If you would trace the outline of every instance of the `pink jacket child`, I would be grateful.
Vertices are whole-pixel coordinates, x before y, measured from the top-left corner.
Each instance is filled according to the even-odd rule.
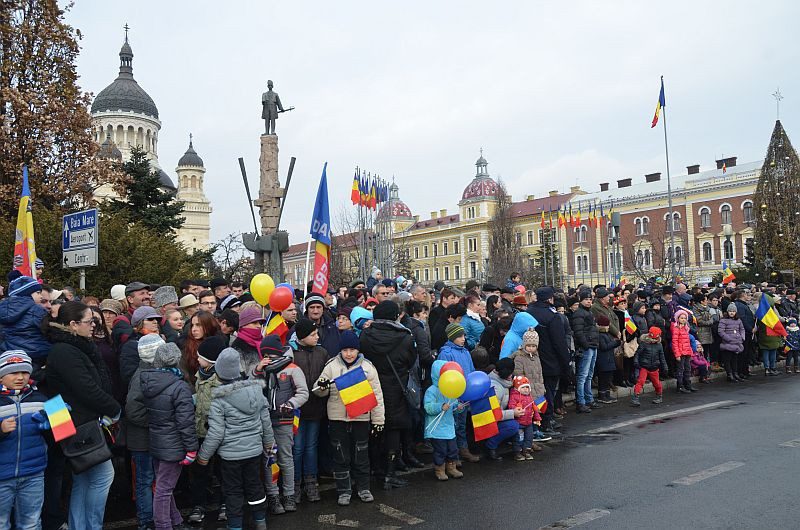
[[[686,356],[692,357],[694,350],[692,347],[688,322],[688,313],[683,310],[678,310],[675,314],[675,321],[671,325],[672,347],[673,353],[677,360],[681,357]]]
[[[531,386],[527,377],[523,376],[515,376],[513,380],[513,388],[510,389],[507,409],[512,410],[520,407],[523,411],[521,416],[516,419],[520,426],[530,426],[534,421],[541,422],[541,417],[537,408],[533,402],[533,398],[531,394]]]

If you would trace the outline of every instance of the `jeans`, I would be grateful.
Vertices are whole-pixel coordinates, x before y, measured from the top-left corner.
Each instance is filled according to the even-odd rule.
[[[498,434],[486,440],[486,448],[492,450],[497,449],[502,442],[513,436],[518,436],[519,424],[516,420],[504,420],[497,423],[499,431]]]
[[[293,425],[289,424],[285,425],[273,425],[273,431],[275,440],[277,447],[277,463],[280,469],[280,480],[284,495],[294,495],[295,491],[295,472],[293,452]],[[278,483],[270,480],[267,483],[267,491],[269,495],[279,495],[280,491]],[[271,476],[271,470],[268,469],[265,476]],[[264,460],[266,465],[267,459]]]
[[[131,451],[131,459],[134,465],[135,473],[135,486],[136,508],[137,519],[140,527],[153,522],[153,496],[152,487],[154,480],[153,460],[147,451]]]
[[[520,452],[521,449],[531,449],[533,442],[535,430],[533,425],[528,425],[526,426],[520,425],[518,433],[512,440],[512,447],[515,452]]]
[[[579,363],[579,367],[577,372],[576,393],[576,400],[578,405],[587,405],[593,403],[593,397],[591,385],[597,354],[597,348],[589,348],[584,351]]]
[[[455,424],[456,442],[458,449],[464,449],[468,448],[467,430],[466,429],[467,425],[468,407],[463,413],[455,415]]]
[[[0,528],[4,529],[11,528],[10,516],[13,508],[15,521],[15,529],[20,530],[41,530],[41,514],[44,497],[44,471],[40,473],[24,477],[14,478],[0,481]]]
[[[303,420],[301,417],[299,428],[294,440],[294,471],[295,481],[299,482],[302,476],[316,476],[318,471],[317,452],[320,424],[320,420]]]
[[[154,463],[156,478],[156,482],[155,491],[153,499],[154,521],[156,530],[172,530],[173,527],[182,524],[183,520],[180,513],[177,508],[173,494],[174,489],[181,475],[182,467],[179,462],[167,462],[154,459]]]
[[[241,460],[229,460],[221,459],[222,483],[228,519],[227,525],[229,529],[239,529],[243,527],[243,506],[246,501],[255,520],[261,521],[265,520],[265,505],[266,497],[260,471],[262,455]]]
[[[97,465],[79,474],[74,474],[69,509],[69,520],[68,525],[70,530],[96,530],[102,528],[107,497],[114,477],[114,471],[111,459]]]
[[[455,462],[459,459],[456,439],[431,439],[431,443],[433,448],[433,464],[439,467],[447,462]],[[464,414],[459,415],[464,417]]]
[[[762,349],[763,362],[765,369],[775,370],[776,366],[777,349]]]
[[[330,420],[328,424],[329,439],[331,444],[333,455],[333,471],[338,494],[352,492],[351,477],[355,482],[357,491],[369,490],[370,469],[369,450],[370,423],[365,421],[336,421]]]

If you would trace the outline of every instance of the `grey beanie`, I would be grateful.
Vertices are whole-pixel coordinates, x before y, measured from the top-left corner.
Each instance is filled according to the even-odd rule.
[[[739,312],[735,303],[731,303],[727,306],[726,311],[729,312],[733,311],[735,313]]]
[[[215,364],[215,371],[220,379],[226,381],[233,381],[241,378],[240,356],[239,352],[232,348],[225,348],[219,355]]]
[[[159,334],[148,334],[141,337],[138,341],[138,352],[140,360],[150,364],[154,362],[156,352],[162,344],[166,344]]]
[[[166,286],[162,286],[155,290],[154,295],[155,307],[160,308],[168,304],[173,303],[177,304],[179,300],[175,287],[168,285]]]
[[[165,343],[160,345],[156,350],[153,365],[156,368],[164,368],[177,367],[181,359],[181,352],[177,345],[173,343]]]

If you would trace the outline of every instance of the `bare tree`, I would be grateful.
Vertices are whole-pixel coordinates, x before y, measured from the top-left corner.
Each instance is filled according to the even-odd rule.
[[[230,281],[245,281],[254,274],[254,263],[245,248],[242,241],[241,233],[230,233],[213,245],[214,256],[213,271],[213,276],[220,276],[225,278]]]
[[[514,272],[523,273],[526,269],[525,264],[526,260],[521,250],[521,245],[517,244],[515,223],[512,214],[512,200],[503,182],[499,180],[496,196],[497,204],[495,213],[489,224],[489,252],[487,276],[489,281],[503,286],[507,278]]]
[[[654,277],[669,278],[671,274],[671,266],[672,254],[670,250],[670,234],[665,231],[642,237],[628,238],[620,238],[620,252],[624,255],[623,274],[631,275],[637,281],[646,282]],[[691,279],[692,273],[689,269],[692,257],[688,254],[688,233],[684,230],[674,230],[674,236],[676,243],[676,248],[680,248],[680,253],[676,252],[676,270],[686,281]],[[609,246],[608,255],[605,259],[609,267],[612,252]],[[648,262],[647,255],[648,249],[650,254]]]

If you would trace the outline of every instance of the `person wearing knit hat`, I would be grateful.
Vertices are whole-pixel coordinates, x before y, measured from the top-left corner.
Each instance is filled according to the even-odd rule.
[[[136,342],[137,346],[137,350],[140,361],[150,364],[154,363],[156,353],[159,347],[165,343],[161,336],[153,333],[153,334],[144,335]]]
[[[445,331],[448,340],[439,350],[437,360],[448,362],[452,361],[458,363],[462,370],[465,377],[476,370],[469,350],[465,347],[466,339],[465,329],[459,324],[455,322],[451,322],[446,326]],[[455,414],[455,420],[456,442],[461,458],[469,462],[478,462],[480,458],[469,451],[466,427],[466,418],[467,414]]]
[[[119,301],[124,303],[126,299],[125,292],[125,285],[117,284],[112,287],[110,291],[110,295],[111,299]]]
[[[399,316],[399,306],[393,301],[389,300],[385,300],[374,307],[373,313],[375,320],[383,320],[396,321]]]
[[[228,295],[221,300],[218,305],[218,311],[220,314],[226,310],[230,309],[238,311],[242,303],[237,297],[231,294],[232,295]]]
[[[446,326],[445,331],[448,340],[455,343],[458,338],[465,336],[465,330],[460,324],[453,322]],[[463,347],[463,342],[458,345]]]
[[[0,354],[0,379],[4,378],[6,375],[25,372],[29,376],[32,371],[32,360],[26,353],[20,350],[9,350]],[[10,388],[11,385],[7,385],[3,383],[3,387]],[[25,378],[25,385],[29,380]]]
[[[535,435],[538,430],[533,423],[541,423],[541,417],[537,408],[534,404],[531,383],[525,375],[515,375],[512,380],[513,387],[509,390],[509,396],[507,410],[521,410],[522,414],[517,418],[520,430],[520,437],[512,437],[512,449],[514,453],[514,459],[518,461],[533,460],[533,448]]]
[[[221,381],[226,382],[235,381],[241,379],[242,375],[239,360],[239,355],[237,351],[232,348],[225,348],[218,355],[214,368],[217,375]]]
[[[208,365],[213,365],[215,364],[220,353],[227,347],[227,342],[224,336],[217,335],[204,338],[198,347],[198,359],[205,362]]]
[[[349,349],[358,351],[360,348],[360,344],[358,336],[352,331],[346,331],[341,334],[340,340],[340,347],[341,351]]]
[[[179,300],[175,287],[167,285],[168,286],[162,286],[155,290],[153,298],[154,300],[154,306],[163,314],[168,310],[177,308]]]
[[[672,351],[676,360],[676,378],[677,388],[679,392],[684,393],[694,392],[698,390],[692,387],[691,379],[692,373],[692,366],[691,362],[695,347],[702,353],[702,346],[696,342],[690,332],[689,319],[689,315],[686,310],[680,309],[675,312],[674,321],[671,325],[671,341]]]
[[[249,324],[257,322],[261,323],[265,323],[266,321],[263,310],[259,305],[255,304],[244,308],[239,314],[239,327],[240,329]]]
[[[513,386],[512,377],[514,370],[514,361],[508,357],[497,360],[494,371],[489,374],[491,385],[494,390],[502,412],[501,420],[497,422],[498,434],[486,440],[485,445],[488,451],[488,458],[495,461],[503,459],[497,454],[497,449],[501,443],[512,437],[517,437],[520,425],[518,420],[523,414],[522,408],[509,409],[509,389]]]
[[[26,352],[34,361],[39,366],[43,365],[50,349],[50,343],[45,338],[41,330],[41,324],[48,311],[41,303],[42,299],[42,285],[29,276],[20,276],[9,283],[8,296],[0,301],[0,323],[4,338],[0,346],[4,350],[18,350]]]
[[[353,328],[352,322],[350,316],[354,307],[350,305],[344,305],[337,309],[337,327],[340,333],[348,330],[352,330]],[[341,349],[341,343],[340,346]]]
[[[513,304],[516,309],[521,310],[526,310],[528,303],[524,294],[523,293],[519,293],[514,296],[513,300]]]
[[[107,321],[109,320],[113,321],[118,315],[122,314],[123,310],[123,305],[119,301],[109,298],[101,301],[99,307]]]
[[[317,334],[318,339],[318,328],[314,322],[307,318],[301,318],[296,324],[294,329],[295,335],[298,340],[304,340],[313,334]]]
[[[634,391],[631,397],[631,406],[640,407],[640,396],[643,386],[648,379],[652,382],[656,393],[653,403],[658,404],[662,403],[662,387],[659,377],[659,370],[662,369],[666,371],[668,368],[661,340],[661,329],[656,326],[651,326],[646,334],[642,334],[634,358],[634,367],[639,369],[638,378],[634,387]]]
[[[178,367],[181,359],[181,352],[178,346],[173,343],[164,343],[157,346],[153,362],[153,366],[156,368],[167,368]]]
[[[541,363],[538,350],[539,342],[539,335],[534,328],[530,328],[522,334],[522,342],[520,348],[513,353],[509,358],[514,361],[514,374],[518,376],[523,376],[531,386],[531,393],[533,397],[537,397],[544,396],[546,392]],[[536,440],[543,441],[550,439],[539,431],[538,427],[533,427],[534,432],[533,435]],[[541,446],[534,444],[531,447],[535,450],[542,450]]]

